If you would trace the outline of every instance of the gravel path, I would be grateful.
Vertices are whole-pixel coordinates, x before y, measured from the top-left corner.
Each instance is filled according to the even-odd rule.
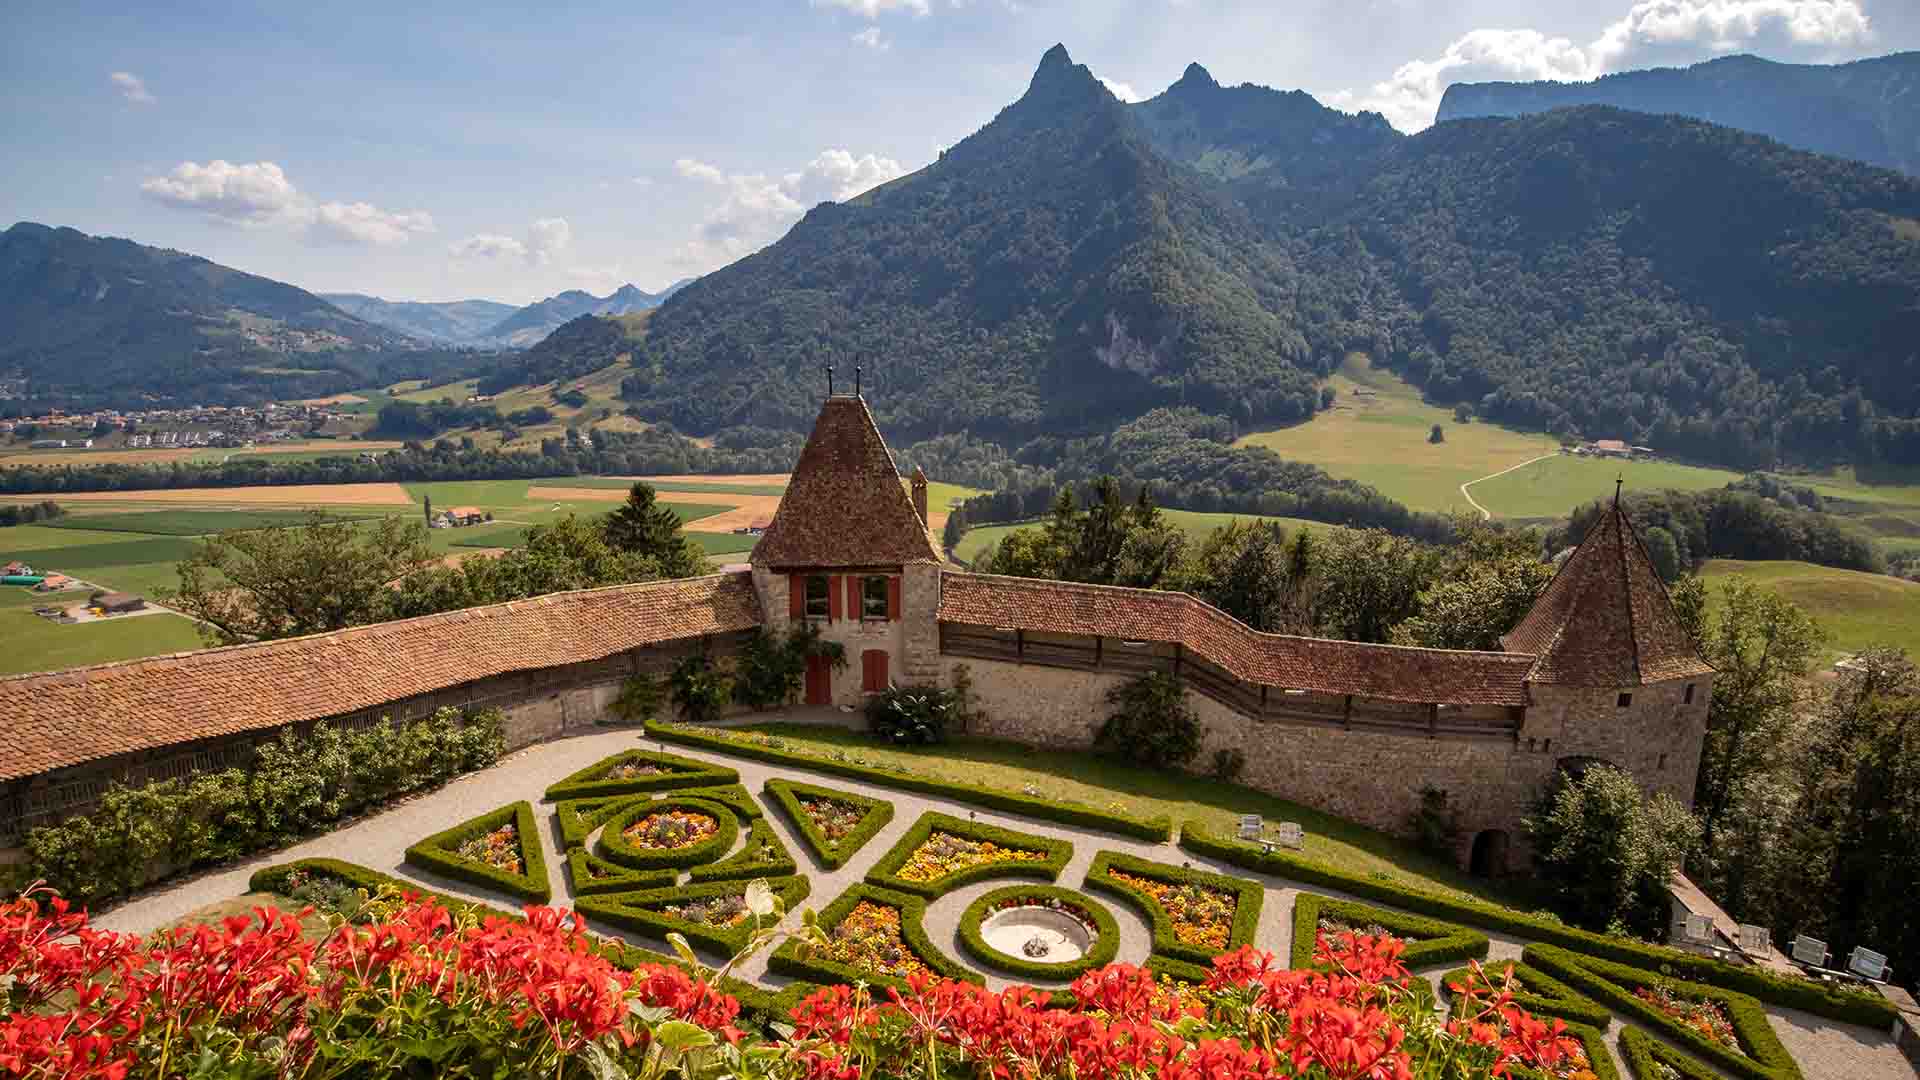
[[[671,753],[733,766],[813,885],[806,906],[821,910],[854,883],[926,812],[935,811],[1073,843],[1073,854],[1058,884],[1079,890],[1096,852],[1106,849],[1257,881],[1266,889],[1256,945],[1283,958],[1290,954],[1293,901],[1302,890],[1354,900],[1337,891],[1252,872],[1183,852],[1170,843],[1153,844],[1005,814],[789,766],[777,766],[679,746],[666,746]],[[607,756],[637,747],[660,748],[628,728],[556,740],[514,753],[495,766],[311,840],[159,888],[98,915],[94,923],[109,930],[147,932],[246,891],[250,875],[260,868],[298,858],[329,857],[348,860],[463,898],[509,907],[505,898],[403,864],[405,848],[420,839],[511,801],[528,799],[550,826],[538,830],[556,903],[564,906],[571,895],[552,811],[540,801],[548,785]],[[784,777],[892,801],[895,818],[839,870],[825,870],[782,814],[760,795],[766,779]],[[1770,1022],[1809,1080],[1904,1080],[1916,1074],[1887,1033],[1841,1024],[1791,1009],[1767,1005]],[[934,945],[972,968],[956,941],[958,917],[973,898],[1010,882],[1003,879],[968,886],[928,903],[925,926]],[[1089,897],[1112,913],[1120,930],[1119,961],[1142,963],[1151,947],[1150,928],[1131,906],[1102,895]],[[787,980],[766,972],[766,951],[735,967],[736,976],[771,987]],[[1519,958],[1522,940],[1491,933],[1490,962]],[[611,935],[660,950],[664,942],[614,930]],[[1613,1022],[1607,1040],[1618,1057],[1619,1021]],[[991,989],[1011,981],[984,971]],[[1449,965],[1424,974],[1436,983]]]

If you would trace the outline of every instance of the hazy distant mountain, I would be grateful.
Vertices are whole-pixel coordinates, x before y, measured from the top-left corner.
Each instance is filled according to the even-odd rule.
[[[1800,149],[1850,158],[1920,175],[1920,52],[1907,52],[1837,65],[1782,64],[1747,55],[1723,57],[1684,68],[1624,72],[1581,83],[1542,82],[1454,84],[1445,91],[1436,122],[1487,116],[1513,117],[1573,105],[1608,105],[1642,112],[1683,115],[1769,136]]]
[[[478,299],[448,302],[391,301],[356,293],[320,293],[321,297],[355,317],[424,340],[453,344],[469,344],[485,338],[486,332],[519,309],[510,304]]]
[[[658,294],[649,294],[628,283],[606,297],[598,297],[581,290],[569,290],[522,308],[490,327],[481,337],[491,342],[523,348],[537,343],[561,325],[583,315],[616,315],[648,310],[659,306],[694,280],[690,278],[675,282]]]

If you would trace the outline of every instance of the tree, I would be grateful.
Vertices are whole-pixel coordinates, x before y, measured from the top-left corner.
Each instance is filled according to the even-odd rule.
[[[1334,531],[1318,542],[1315,563],[1318,591],[1315,601],[1315,624],[1321,631],[1332,636],[1360,642],[1387,642],[1393,627],[1418,612],[1420,590],[1432,576],[1438,557],[1435,551],[1406,538],[1393,536],[1380,529]]]
[[[1156,767],[1181,766],[1193,761],[1200,748],[1201,735],[1197,716],[1186,703],[1184,688],[1179,679],[1165,672],[1148,672],[1108,690],[1106,697],[1113,710],[1096,736],[1095,749],[1138,764]]]
[[[637,481],[632,485],[625,503],[602,520],[602,529],[607,545],[615,550],[653,561],[658,567],[658,577],[687,577],[706,572],[705,552],[683,535],[681,518],[670,508],[658,503],[655,489]]]
[[[1289,544],[1284,529],[1276,523],[1237,520],[1211,531],[1185,566],[1182,578],[1173,585],[1196,595],[1257,630],[1268,632],[1311,633],[1312,612],[1308,601],[1313,548],[1308,532],[1302,531]]]
[[[1464,403],[1456,405],[1453,411],[1453,416],[1456,423],[1464,425],[1471,422],[1472,414],[1470,406]]]
[[[1673,534],[1661,526],[1654,525],[1641,530],[1641,537],[1653,566],[1663,582],[1674,582],[1679,576],[1682,569],[1678,544]]]
[[[423,525],[409,518],[385,517],[370,525],[337,520],[318,510],[299,526],[229,532],[200,541],[178,565],[181,588],[161,592],[162,601],[199,622],[203,637],[216,646],[282,638],[341,629],[391,617],[392,582],[409,580],[439,561],[428,545]]]
[[[1552,580],[1555,567],[1536,558],[1508,559],[1474,565],[1456,579],[1437,582],[1419,594],[1419,614],[1400,623],[1392,631],[1391,640],[1396,644],[1452,649],[1497,650],[1501,637],[1517,625]]]
[[[496,556],[470,556],[454,567],[436,566],[406,576],[392,592],[389,617],[407,617],[510,601],[549,593],[685,576],[686,566],[674,551],[667,562],[617,549],[607,543],[600,525],[569,515],[550,525],[533,527],[522,546]]]
[[[1429,443],[1434,444],[1440,444],[1445,442],[1445,436],[1443,426],[1438,423],[1434,423],[1431,428],[1428,439]]]
[[[1607,765],[1593,765],[1576,778],[1562,772],[1550,786],[1539,812],[1523,822],[1533,846],[1538,877],[1554,894],[1557,910],[1575,924],[1597,930],[1619,927],[1643,935],[1652,935],[1664,925],[1665,887],[1700,834],[1698,824],[1680,803],[1665,792],[1647,798],[1630,774]]]
[[[968,529],[968,525],[964,509],[955,507],[949,514],[942,531],[942,543],[944,548],[949,551],[956,549],[965,536]]]
[[[431,497],[430,494],[423,494],[423,517],[426,522],[430,524],[433,517]]]

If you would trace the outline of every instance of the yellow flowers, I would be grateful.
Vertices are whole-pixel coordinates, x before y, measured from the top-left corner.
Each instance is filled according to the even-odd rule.
[[[654,850],[677,850],[689,847],[711,838],[718,831],[718,823],[712,816],[681,810],[669,810],[648,815],[626,828],[623,833],[625,839],[636,847]]]
[[[496,830],[468,840],[462,844],[456,853],[460,857],[498,869],[510,874],[521,874],[523,866],[517,831],[514,825],[508,824]]]
[[[897,873],[901,879],[922,884],[930,883],[962,870],[977,866],[1000,863],[1045,861],[1045,853],[1000,846],[991,841],[966,839],[946,832],[935,831],[909,858]]]
[[[1239,899],[1231,893],[1196,884],[1175,884],[1134,875],[1110,867],[1107,872],[1114,880],[1148,895],[1157,901],[1168,914],[1177,940],[1183,944],[1210,949],[1223,950],[1228,946]]]
[[[931,975],[930,969],[908,949],[902,936],[900,911],[892,907],[862,899],[827,935],[828,941],[820,950],[826,959],[858,969],[899,978],[907,978],[917,973]]]

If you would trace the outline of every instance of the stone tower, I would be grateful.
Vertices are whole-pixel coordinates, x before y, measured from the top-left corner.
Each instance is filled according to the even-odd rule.
[[[911,499],[863,398],[857,395],[829,395],[803,450],[776,514],[749,559],[767,629],[784,632],[799,623],[810,624],[845,648],[847,666],[835,672],[822,662],[810,666],[805,689],[806,703],[859,705],[865,696],[892,684],[936,683],[940,673],[937,617],[941,587],[940,554],[924,518],[925,478],[921,473]]]

